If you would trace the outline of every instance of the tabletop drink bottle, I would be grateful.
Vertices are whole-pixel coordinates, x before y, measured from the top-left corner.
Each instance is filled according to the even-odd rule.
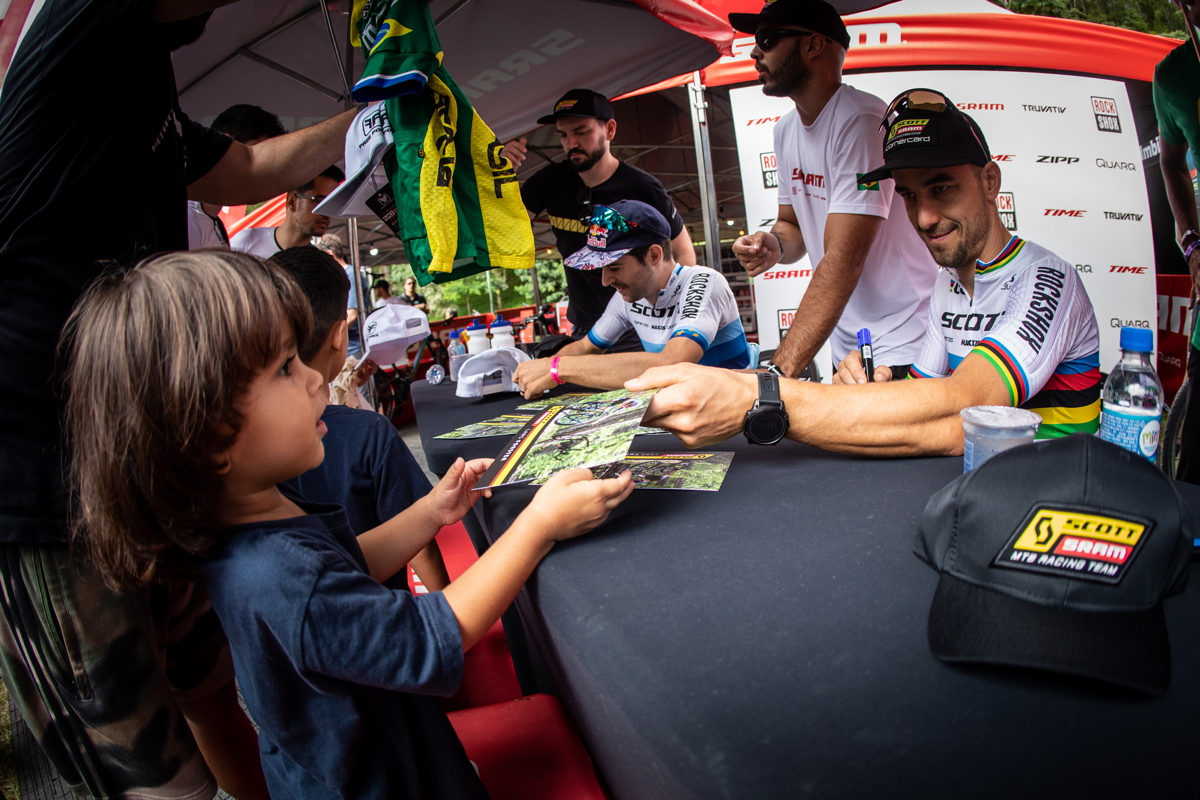
[[[1163,387],[1150,361],[1153,350],[1153,335],[1151,329],[1123,327],[1120,334],[1121,360],[1111,372],[1103,387],[1100,437],[1152,461],[1156,459],[1160,436]]]

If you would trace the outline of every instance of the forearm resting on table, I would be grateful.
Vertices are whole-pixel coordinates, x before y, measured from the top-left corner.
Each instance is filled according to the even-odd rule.
[[[425,496],[399,514],[375,528],[360,534],[357,538],[373,578],[381,582],[387,580],[406,567],[430,543],[441,527],[441,523],[432,509],[429,497]],[[413,567],[424,582],[425,577],[420,570]]]
[[[626,381],[636,377],[651,368],[686,361],[696,362],[703,353],[698,345],[690,341],[674,340],[693,346],[697,352],[696,357],[691,358],[675,353],[670,345],[660,353],[631,353],[567,356],[560,357],[559,376],[565,382],[596,389],[621,389]]]
[[[526,519],[522,516],[518,518],[508,530],[494,542],[482,556],[456,580],[443,590],[443,595],[458,620],[464,651],[470,649],[490,628],[512,602],[539,562],[552,549],[553,541],[539,533],[535,527],[538,523]]]
[[[979,356],[969,355],[949,378],[909,380],[846,386],[832,386],[787,380],[781,381],[781,390],[791,421],[788,438],[837,452],[873,456],[960,455],[963,449],[963,431],[959,412],[964,408],[976,405],[1010,405],[1008,391],[995,369]]]

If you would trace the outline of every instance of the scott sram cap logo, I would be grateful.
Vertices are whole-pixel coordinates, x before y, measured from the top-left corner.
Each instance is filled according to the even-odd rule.
[[[576,99],[561,100],[555,105],[555,113],[562,111],[571,109],[577,104],[578,100]]]
[[[1034,511],[1023,526],[997,555],[992,565],[1055,576],[1080,579],[1116,585],[1123,578],[1143,541],[1150,523],[1122,518],[1068,510],[1042,507]]]
[[[889,140],[897,137],[902,136],[921,133],[930,120],[928,119],[907,119],[899,121],[892,125],[888,138]]]
[[[594,248],[603,249],[607,248],[607,241],[610,231],[608,228],[593,223],[588,227],[587,245]]]

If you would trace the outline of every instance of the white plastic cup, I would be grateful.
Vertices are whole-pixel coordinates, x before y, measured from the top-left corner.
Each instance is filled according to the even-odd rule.
[[[1005,406],[978,406],[966,408],[959,413],[963,421],[964,437],[963,472],[970,472],[998,453],[1032,442],[1042,419],[1036,413],[1023,409]]]

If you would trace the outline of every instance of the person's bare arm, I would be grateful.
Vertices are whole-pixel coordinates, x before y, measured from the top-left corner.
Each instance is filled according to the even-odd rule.
[[[468,649],[482,637],[511,603],[536,566],[556,542],[577,536],[596,527],[606,519],[610,511],[627,498],[634,486],[631,474],[627,471],[617,478],[593,481],[591,472],[584,469],[562,471],[550,479],[513,523],[469,569],[442,592],[458,621],[464,650]]]
[[[459,521],[484,492],[472,492],[476,481],[490,465],[492,459],[479,459],[465,463],[460,457],[451,467],[431,492],[400,513],[375,528],[360,534],[357,538],[372,577],[381,582],[390,578],[405,567],[427,546],[442,527]]]
[[[835,387],[801,381],[781,380],[781,395],[790,416],[788,438],[836,452],[873,456],[961,455],[963,434],[959,411],[973,405],[1011,405],[1011,398],[1003,379],[983,357],[970,354],[950,377]],[[719,442],[741,432],[745,416],[758,396],[756,375],[693,365],[676,365],[651,371],[625,385],[630,390],[661,388],[650,404],[644,423],[672,431],[692,448]]]
[[[154,23],[171,22],[189,18],[235,2],[237,0],[156,0],[153,18]]]
[[[1161,139],[1160,166],[1170,207],[1176,224],[1176,237],[1178,241],[1186,231],[1200,230],[1195,197],[1192,180],[1186,164],[1187,147],[1168,143],[1165,139]],[[1196,295],[1196,288],[1200,283],[1200,247],[1193,252],[1188,264],[1193,286],[1193,302]]]
[[[767,271],[779,263],[793,263],[805,255],[807,251],[793,207],[789,205],[779,205],[776,221],[770,231],[760,231],[739,237],[734,243],[732,248],[741,265],[751,277],[755,277]]]
[[[235,141],[221,159],[211,170],[188,187],[189,200],[234,205],[261,202],[299,187],[342,158],[344,151],[344,136],[357,112],[351,109],[336,116],[301,130],[267,140],[250,147]]]
[[[672,255],[676,263],[686,266],[695,266],[697,263],[697,256],[688,230],[685,225],[679,234],[671,240],[671,247]],[[715,269],[719,269],[719,265],[713,265]]]
[[[410,563],[413,570],[427,589],[432,592],[442,591],[450,582],[442,554],[436,541],[432,541],[415,556]]]
[[[837,213],[828,215],[824,233],[825,255],[814,268],[811,282],[802,299],[788,333],[780,344],[772,360],[786,376],[796,376],[807,367],[834,329],[861,275],[865,260],[883,219],[875,216]]]
[[[654,367],[686,362],[695,363],[703,357],[704,351],[696,341],[680,337],[669,341],[663,351],[656,353],[641,352],[604,354],[586,339],[577,341],[559,351],[559,378],[565,382],[596,389],[619,389],[627,381]],[[539,359],[520,364],[514,378],[527,399],[533,399],[555,385],[549,374],[551,359]],[[594,354],[575,354],[588,351]]]

